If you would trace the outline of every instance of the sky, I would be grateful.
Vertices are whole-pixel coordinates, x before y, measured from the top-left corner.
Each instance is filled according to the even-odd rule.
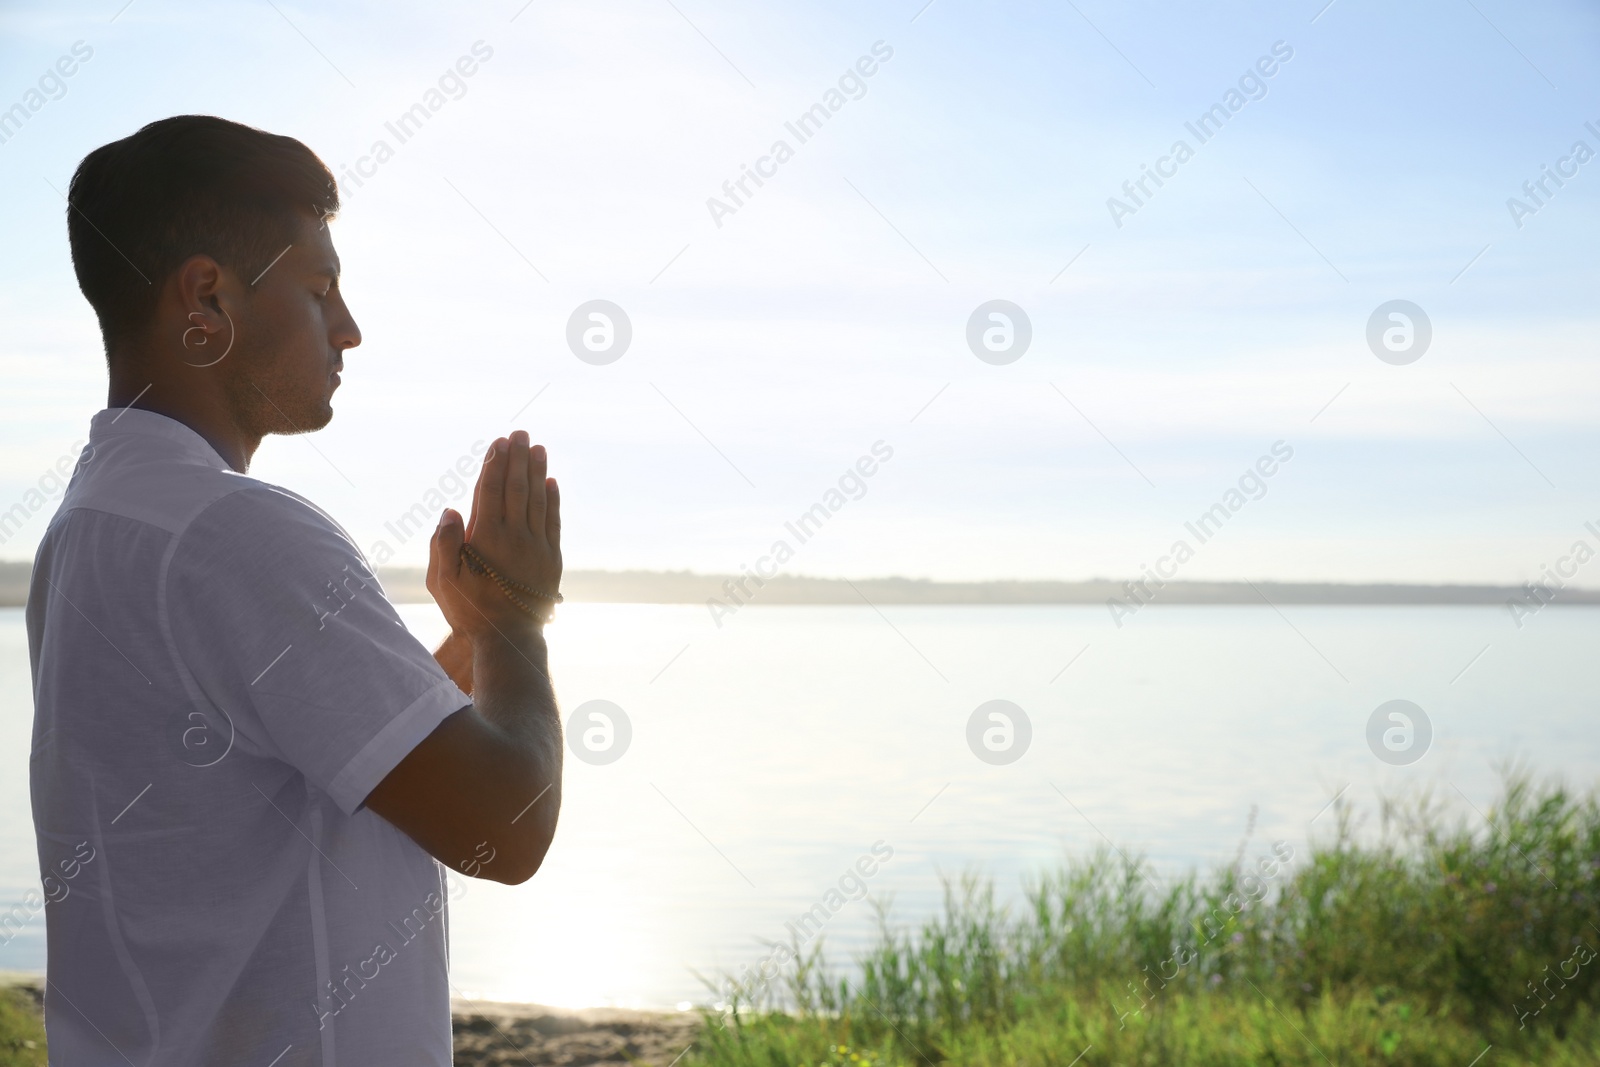
[[[346,206],[333,228],[345,295],[363,331],[323,432],[265,441],[250,473],[308,496],[336,517],[375,562],[422,564],[427,540],[398,519],[468,500],[452,469],[513,427],[546,444],[563,492],[567,568],[738,571],[788,541],[792,574],[976,579],[1130,577],[1187,543],[1180,578],[1523,583],[1600,528],[1594,238],[1600,191],[1600,9],[1574,2],[1316,0],[1287,3],[811,3],[753,6],[698,0],[458,4],[109,1],[0,6],[0,108],[27,112],[1,129],[0,510],[25,508],[0,545],[0,559],[30,559],[56,505],[28,493],[82,442],[107,385],[98,329],[72,275],[61,195],[83,154],[168,114],[213,113],[302,139],[339,175]],[[632,339],[606,363],[582,348],[583,306],[599,299],[624,311]],[[831,517],[802,545],[784,525],[821,502]],[[1186,526],[1221,502],[1228,518],[1202,542]],[[404,140],[391,126],[421,105]]]

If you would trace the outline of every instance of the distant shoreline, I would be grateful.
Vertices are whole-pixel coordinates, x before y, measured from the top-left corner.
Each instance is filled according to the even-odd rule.
[[[774,605],[1104,605],[1113,598],[1129,602],[1129,587],[1121,580],[941,582],[894,577],[851,580],[780,575],[759,586],[754,575],[703,574],[690,571],[568,571],[562,589],[568,601],[598,603],[705,604],[715,599],[728,607]],[[1536,609],[1538,603],[1525,587],[1454,584],[1349,583],[1215,581],[1172,581],[1153,591],[1152,606],[1191,605],[1500,606],[1514,601]],[[379,568],[379,579],[395,603],[429,602],[422,567]],[[25,605],[30,567],[28,563],[0,563],[0,608]],[[1567,588],[1550,592],[1549,607],[1600,605],[1600,590]]]
[[[1122,580],[941,582],[895,577],[864,579],[823,578],[780,575],[759,586],[751,575],[704,574],[688,571],[573,571],[564,576],[563,593],[570,602],[704,604],[715,599],[730,607],[769,605],[1105,605],[1108,599],[1129,600],[1129,590]],[[1509,599],[1535,605],[1521,586],[1460,585],[1174,581],[1155,591],[1151,605],[1235,605],[1264,607],[1281,604],[1375,606],[1469,605],[1505,607]],[[380,579],[394,602],[429,602],[422,568],[379,568]],[[1568,589],[1556,591],[1550,605],[1600,605],[1600,590]]]

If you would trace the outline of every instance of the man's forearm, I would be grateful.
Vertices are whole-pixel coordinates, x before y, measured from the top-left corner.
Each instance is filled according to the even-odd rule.
[[[554,691],[548,672],[548,652],[540,627],[532,624],[471,639],[475,710],[514,744],[518,752],[518,829],[532,832],[547,845],[553,833],[561,799],[562,735]]]
[[[555,695],[548,674],[548,650],[540,626],[530,625],[517,629],[497,630],[487,635],[470,639],[471,669],[477,691],[475,705],[485,718],[515,736],[533,741],[548,736],[542,727],[529,732],[529,725],[545,716],[556,723]]]

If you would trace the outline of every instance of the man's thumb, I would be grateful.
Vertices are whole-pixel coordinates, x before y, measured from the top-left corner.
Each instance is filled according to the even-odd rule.
[[[443,511],[437,533],[437,540],[440,556],[440,563],[446,574],[453,576],[457,575],[461,566],[460,553],[464,537],[464,530],[460,514],[453,509],[447,508]]]

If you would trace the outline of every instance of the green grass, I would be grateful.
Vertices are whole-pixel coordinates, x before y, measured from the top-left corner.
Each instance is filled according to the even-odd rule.
[[[0,987],[0,1067],[44,1067],[47,1061],[44,1026],[30,995],[15,988]]]
[[[725,1011],[707,1011],[706,1034],[691,1056],[706,1067],[920,1067],[931,1064],[1231,1067],[1372,1064],[1426,1067],[1590,1067],[1600,1058],[1600,807],[1595,798],[1512,773],[1486,821],[1447,823],[1434,797],[1383,803],[1380,833],[1363,837],[1344,804],[1330,811],[1331,834],[1308,853],[1263,844],[1228,867],[1157,888],[1146,864],[1108,849],[1080,859],[1026,886],[1021,907],[997,906],[993,886],[970,874],[947,885],[944,911],[915,930],[896,928],[880,910],[880,934],[849,981],[830,972],[819,947],[799,947],[780,980],[758,989],[721,985]]]

